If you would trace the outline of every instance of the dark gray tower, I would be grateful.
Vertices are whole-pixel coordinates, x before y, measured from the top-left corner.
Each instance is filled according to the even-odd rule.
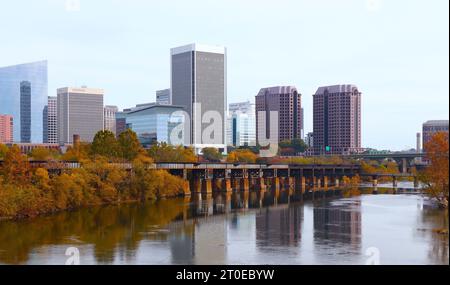
[[[21,143],[31,143],[31,83],[28,81],[22,81],[20,84],[20,123],[21,129],[20,127]]]

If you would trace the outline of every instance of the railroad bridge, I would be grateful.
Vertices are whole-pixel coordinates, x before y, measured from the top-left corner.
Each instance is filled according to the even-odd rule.
[[[395,187],[399,177],[414,177],[415,186],[419,185],[417,179],[413,174],[404,173],[398,174],[371,174],[361,173],[361,168],[359,164],[279,164],[235,163],[183,163],[159,162],[146,165],[148,169],[165,170],[174,175],[186,180],[184,192],[186,196],[192,193],[202,193],[209,194],[215,191],[230,192],[234,189],[244,191],[255,190],[264,191],[269,188],[277,191],[281,188],[304,192],[306,188],[326,190],[331,187],[337,188],[341,184],[343,177],[351,178],[357,175],[363,177],[370,176],[376,188],[379,177],[388,176],[392,178]],[[30,161],[31,167],[43,167],[56,174],[68,170],[83,167],[77,162],[60,162]],[[132,163],[114,163],[119,167],[131,171]]]

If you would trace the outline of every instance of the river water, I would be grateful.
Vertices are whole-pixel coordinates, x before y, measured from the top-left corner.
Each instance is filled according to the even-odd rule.
[[[191,199],[170,199],[157,202],[137,203],[90,208],[22,221],[0,221],[0,264],[64,264],[79,259],[79,264],[367,264],[449,264],[449,245],[448,234],[437,233],[439,229],[448,229],[448,212],[429,207],[423,195],[406,190],[394,192],[389,188],[379,188],[376,195],[369,186],[328,197],[316,197],[302,200],[285,189],[279,192],[216,194],[210,197],[194,195]]]

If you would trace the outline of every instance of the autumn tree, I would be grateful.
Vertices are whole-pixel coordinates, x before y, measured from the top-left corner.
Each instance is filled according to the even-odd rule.
[[[4,158],[3,165],[1,171],[3,175],[5,183],[17,184],[22,185],[29,183],[31,175],[30,170],[29,162],[27,157],[21,153],[20,149],[17,145],[13,145],[6,154]]]
[[[449,140],[448,133],[443,132],[439,132],[432,136],[429,142],[424,145],[427,160],[429,161],[429,165],[424,172],[420,174],[420,179],[427,185],[427,189],[431,196],[435,197],[440,201],[441,205],[445,205],[448,206],[449,186]]]
[[[53,156],[54,154],[50,149],[42,147],[37,147],[32,150],[29,155],[33,160],[38,161],[43,161],[50,160]]]
[[[127,129],[119,135],[118,140],[119,148],[121,157],[126,160],[129,161],[133,161],[138,155],[143,153],[144,151],[138,138],[135,132],[130,129]]]
[[[97,132],[92,143],[91,148],[91,154],[95,156],[95,155],[99,155],[104,156],[110,159],[118,157],[120,152],[119,145],[115,137],[114,133],[108,130],[104,130]]]
[[[156,143],[151,146],[148,151],[148,155],[153,158],[155,162],[196,162],[197,158],[194,152],[193,148],[189,147],[186,148],[180,145],[176,146],[171,145],[164,142]]]
[[[8,151],[9,150],[7,146],[3,144],[0,143],[0,159],[3,159]]]
[[[236,162],[251,163],[255,163],[257,159],[257,155],[250,150],[248,149],[237,149],[237,150],[230,152],[227,157],[227,161],[230,162]]]

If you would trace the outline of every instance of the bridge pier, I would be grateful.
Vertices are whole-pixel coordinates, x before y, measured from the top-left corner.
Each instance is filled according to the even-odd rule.
[[[392,179],[393,183],[393,187],[396,188],[397,188],[398,184],[398,181],[396,176],[393,176]]]
[[[256,184],[256,190],[263,191],[267,190],[266,189],[265,179],[263,177],[259,177],[258,179],[257,177]]]
[[[340,187],[340,182],[339,178],[335,178],[335,185],[334,186],[336,187]]]
[[[378,185],[378,179],[377,178],[373,178],[372,183],[373,187],[377,187]]]
[[[184,194],[183,192],[184,197],[190,197],[191,195],[190,184],[188,180],[184,180],[183,183],[183,190]]]
[[[295,187],[294,190],[296,191],[300,191],[300,193],[304,193],[305,192],[306,184],[306,178],[302,176],[303,177],[295,177],[295,179],[294,183]]]
[[[208,194],[212,194],[212,180],[207,178],[206,178],[202,180],[202,184],[201,187],[202,193]]]
[[[272,189],[276,191],[278,191],[280,187],[280,182],[279,177],[273,177],[272,180]]]
[[[244,192],[248,192],[249,190],[249,179],[247,178],[243,178],[241,179],[240,180],[240,189],[244,191]]]
[[[325,189],[328,190],[328,178],[329,177],[325,176],[323,178],[323,184]]]
[[[419,180],[417,176],[414,176],[414,188],[419,188]]]

